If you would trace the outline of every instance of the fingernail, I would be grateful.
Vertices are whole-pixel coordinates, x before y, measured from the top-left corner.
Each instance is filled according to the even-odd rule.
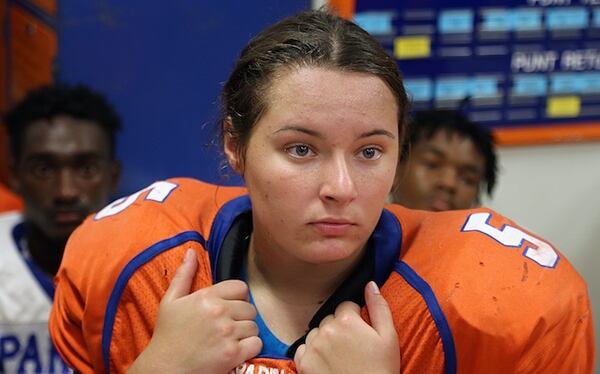
[[[188,248],[185,254],[183,262],[185,263],[191,261],[193,258],[194,254],[194,250],[190,248],[189,250]]]
[[[370,281],[368,287],[369,285],[370,291],[374,294],[379,295],[380,293],[379,287],[377,285],[374,281]]]

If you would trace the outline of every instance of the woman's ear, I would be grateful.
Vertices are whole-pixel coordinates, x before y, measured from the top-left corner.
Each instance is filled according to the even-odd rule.
[[[223,127],[223,132],[224,152],[226,156],[228,162],[231,168],[235,171],[241,175],[243,175],[243,163],[241,159],[241,155],[239,141],[238,137],[236,137],[233,128],[230,117],[228,117],[224,120]]]

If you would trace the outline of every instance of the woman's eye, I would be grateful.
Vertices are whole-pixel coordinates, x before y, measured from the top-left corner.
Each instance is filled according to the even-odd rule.
[[[368,147],[361,150],[361,156],[362,158],[370,160],[377,159],[381,156],[382,152],[378,148],[372,147]]]
[[[304,144],[298,144],[286,148],[287,153],[288,153],[294,157],[301,158],[307,157],[308,156],[312,154],[312,150],[311,149],[308,145]]]

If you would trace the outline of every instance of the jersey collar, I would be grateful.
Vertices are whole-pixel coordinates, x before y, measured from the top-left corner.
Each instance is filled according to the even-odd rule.
[[[364,307],[364,288],[369,281],[373,280],[381,287],[389,276],[399,258],[402,241],[402,234],[400,225],[396,217],[390,212],[384,209],[373,233],[368,242],[366,252],[361,261],[345,281],[324,303],[311,320],[306,331],[319,326],[321,320],[329,314],[333,314],[338,305],[344,301],[352,301]],[[207,245],[211,261],[213,279],[214,283],[229,279],[238,279],[243,280],[243,266],[248,246],[248,239],[252,231],[252,225],[251,204],[248,196],[242,196],[231,201],[220,210],[215,219]],[[298,346],[304,343],[306,334],[291,345],[287,353],[287,357],[293,357]]]
[[[12,234],[14,242],[18,249],[20,254],[41,287],[52,301],[54,297],[54,285],[51,277],[46,274],[34,261],[29,251],[25,235],[25,225],[23,221],[13,227]]]

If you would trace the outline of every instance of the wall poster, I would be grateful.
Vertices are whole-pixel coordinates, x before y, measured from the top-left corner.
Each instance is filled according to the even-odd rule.
[[[495,133],[499,144],[510,145],[596,140],[600,139],[600,0],[495,0],[481,1],[403,0],[355,0],[338,2],[353,10],[353,20],[375,36],[396,58],[405,77],[405,82],[415,110],[431,108],[461,108],[471,119],[491,128]]]

